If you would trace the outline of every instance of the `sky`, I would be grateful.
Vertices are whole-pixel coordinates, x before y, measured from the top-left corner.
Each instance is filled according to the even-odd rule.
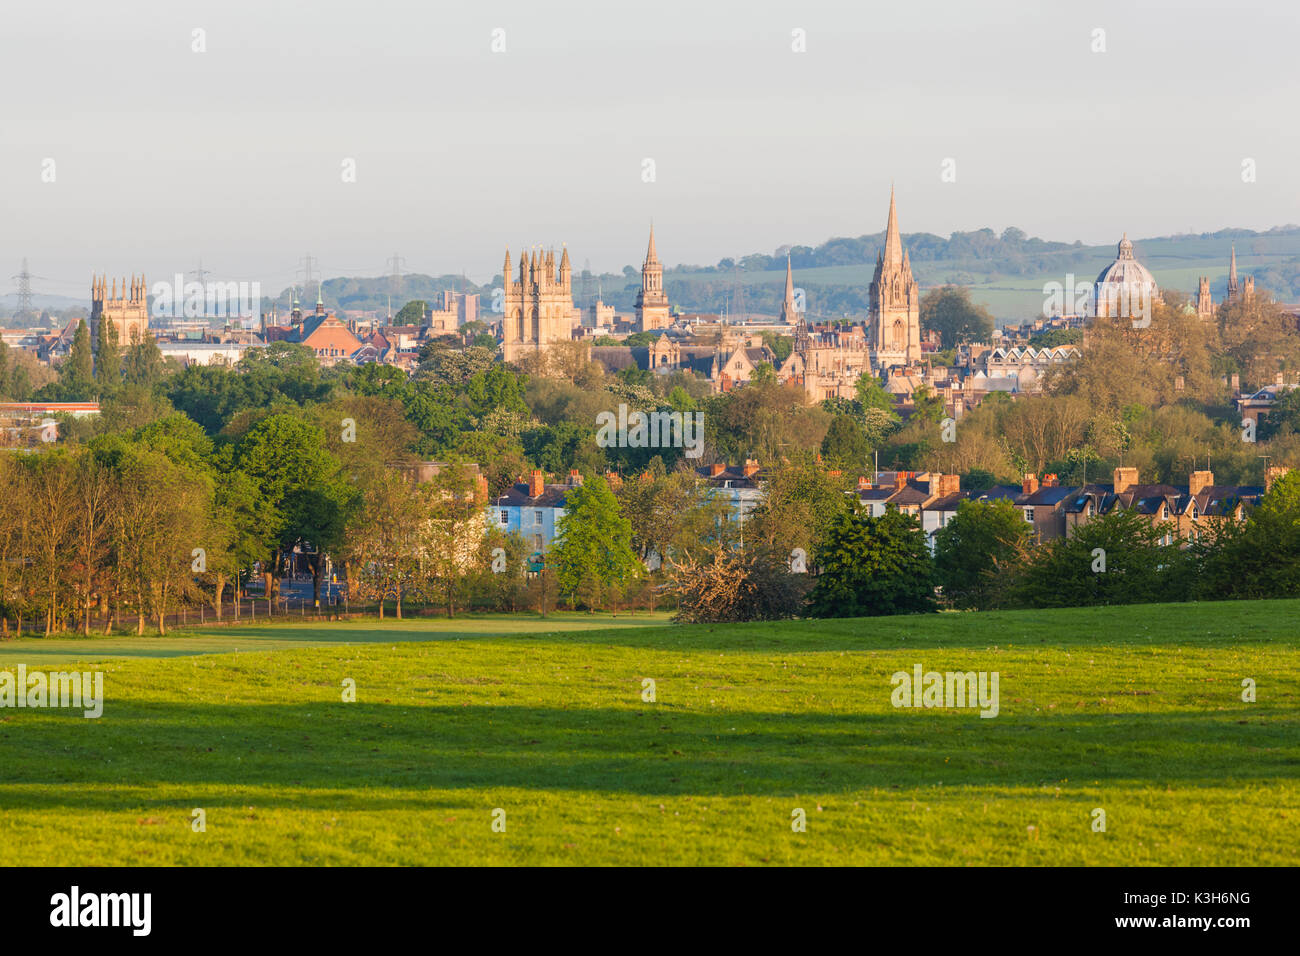
[[[260,282],[268,295],[302,279],[302,258],[310,253],[323,276],[387,274],[396,253],[406,273],[462,273],[481,284],[499,272],[506,248],[568,245],[575,267],[614,272],[642,260],[651,219],[661,261],[694,264],[883,230],[892,182],[903,233],[1016,227],[1046,239],[1092,243],[1236,227],[1259,229],[1300,222],[1299,10],[1293,0],[1226,2],[877,2],[692,0],[644,3],[516,2],[177,0],[123,4],[70,0],[5,6],[0,64],[0,292],[27,257],[38,293],[88,297],[91,273],[146,273],[151,282],[204,265],[211,279]]]

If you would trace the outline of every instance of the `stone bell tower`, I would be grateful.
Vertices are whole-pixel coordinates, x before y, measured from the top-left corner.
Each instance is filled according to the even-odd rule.
[[[125,347],[143,341],[148,331],[148,320],[147,285],[144,276],[121,279],[121,289],[119,294],[116,278],[111,282],[106,276],[92,278],[92,290],[91,313],[89,324],[93,345],[98,346],[100,329],[106,321],[114,326],[119,347]]]

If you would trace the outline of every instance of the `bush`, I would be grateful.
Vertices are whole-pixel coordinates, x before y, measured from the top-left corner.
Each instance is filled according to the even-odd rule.
[[[807,575],[791,572],[781,557],[761,549],[734,551],[723,546],[712,548],[700,562],[687,555],[673,564],[669,571],[672,587],[678,597],[678,610],[673,620],[689,623],[714,623],[786,619],[794,617],[801,609],[807,586]]]

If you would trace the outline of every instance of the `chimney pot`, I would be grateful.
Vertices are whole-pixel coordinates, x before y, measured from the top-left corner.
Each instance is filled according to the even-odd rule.
[[[1024,473],[1022,483],[1022,492],[1027,495],[1034,494],[1039,488],[1039,482],[1036,474],[1032,473]]]

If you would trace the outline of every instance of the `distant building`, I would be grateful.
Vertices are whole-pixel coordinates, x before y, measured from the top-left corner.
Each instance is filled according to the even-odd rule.
[[[670,324],[671,320],[668,301],[663,285],[663,268],[657,257],[653,224],[651,224],[649,242],[646,257],[643,263],[641,287],[637,295],[635,309],[637,331],[649,331],[663,328]]]
[[[877,370],[882,371],[893,365],[908,365],[921,361],[922,355],[919,315],[919,287],[912,273],[908,253],[903,250],[898,225],[894,194],[892,188],[884,249],[879,255],[870,289],[871,353]]]
[[[546,554],[555,538],[558,520],[564,513],[566,496],[584,483],[582,477],[576,470],[570,472],[567,483],[547,484],[542,470],[533,470],[526,482],[516,483],[502,495],[493,498],[489,503],[489,525],[505,533],[519,533],[532,554]]]
[[[1235,250],[1235,242],[1231,248],[1230,264],[1226,302],[1231,303],[1239,301],[1251,301],[1254,296],[1254,277],[1248,276],[1239,283]]]
[[[93,345],[97,347],[101,328],[107,323],[111,323],[116,332],[116,341],[121,348],[143,341],[148,333],[149,319],[147,297],[147,286],[143,276],[138,278],[133,275],[129,283],[123,278],[120,296],[115,279],[110,286],[107,276],[92,279],[92,298],[89,325]]]
[[[1134,257],[1134,246],[1125,233],[1118,246],[1117,258],[1099,274],[1094,287],[1094,316],[1101,318],[1136,318],[1147,313],[1151,304],[1159,297],[1158,287],[1150,272]]]
[[[503,351],[505,361],[514,362],[527,355],[543,352],[551,343],[571,341],[573,328],[580,323],[580,312],[573,305],[570,255],[565,247],[557,272],[553,251],[520,255],[518,278],[512,280],[512,267],[510,253],[506,251],[503,275],[504,282]]]

